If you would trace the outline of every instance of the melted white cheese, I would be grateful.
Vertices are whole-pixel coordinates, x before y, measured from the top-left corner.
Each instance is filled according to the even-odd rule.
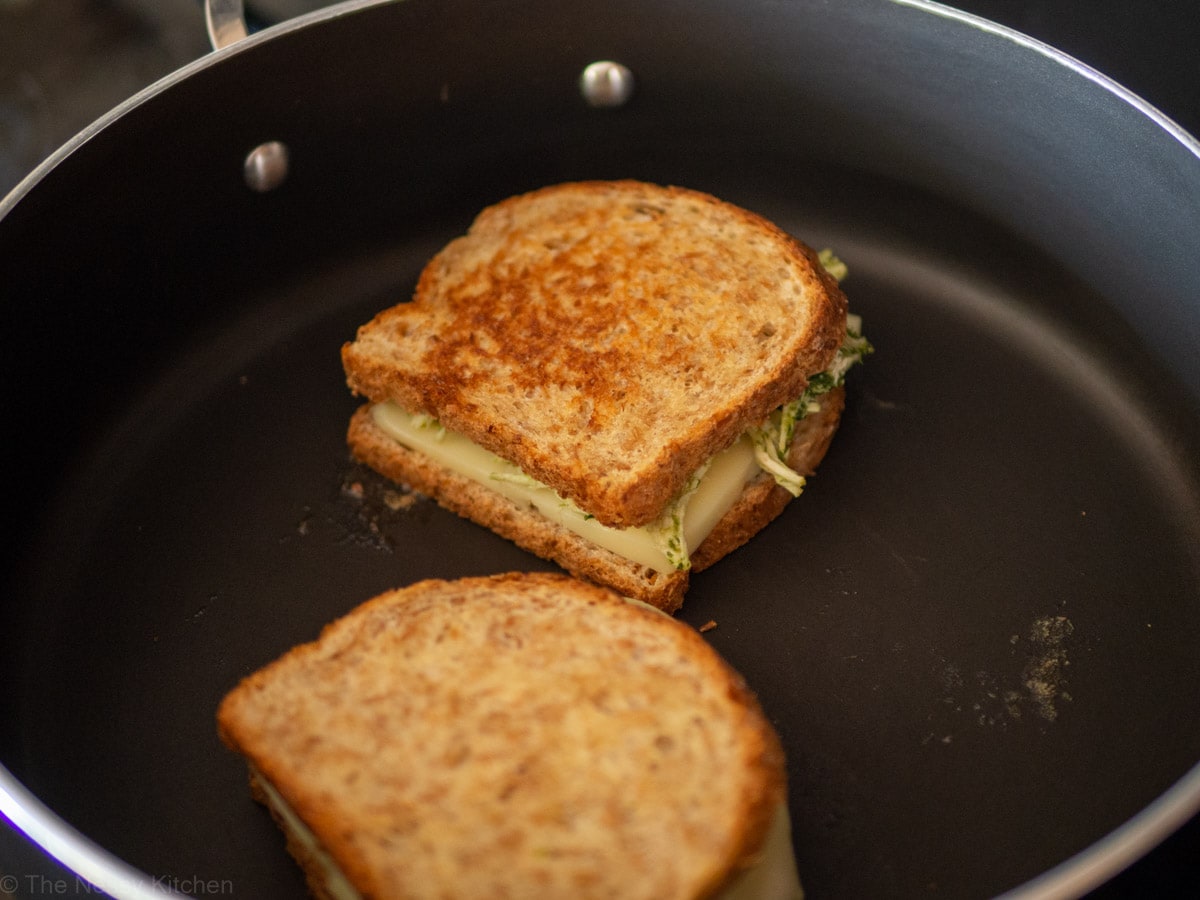
[[[269,806],[283,824],[284,829],[290,837],[304,847],[308,857],[316,861],[321,869],[322,880],[326,891],[333,900],[361,900],[361,896],[311,831],[274,787],[256,768],[252,767],[256,781],[262,790]]]
[[[756,865],[742,873],[733,884],[718,895],[718,900],[802,900],[804,894],[798,875],[791,835],[790,818],[786,804],[780,804],[772,823],[760,858]]]
[[[674,570],[651,527],[619,529],[605,526],[549,488],[524,475],[518,467],[488,451],[463,436],[445,429],[428,416],[410,414],[390,401],[373,406],[372,415],[377,426],[395,440],[464,477],[469,478],[516,503],[533,507],[544,517],[625,558],[662,572]],[[688,501],[682,530],[688,547],[698,547],[741,495],[747,482],[756,477],[760,470],[751,441],[745,436],[714,457],[700,484]]]

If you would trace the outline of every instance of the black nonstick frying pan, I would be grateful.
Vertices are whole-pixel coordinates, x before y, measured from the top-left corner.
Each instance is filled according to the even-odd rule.
[[[1200,266],[1200,144],[1100,75],[1018,35],[929,3],[870,0],[729,3],[410,0],[340,5],[236,42],[139,95],[54,157],[0,204],[5,310],[3,391],[12,437],[5,498],[16,533],[6,548],[0,631],[0,809],[36,842],[118,897],[171,890],[262,898],[297,896],[303,885],[267,815],[247,798],[241,764],[217,743],[212,715],[233,683],[377,591],[418,579],[547,566],[424,501],[396,509],[378,479],[349,462],[342,436],[351,409],[336,353],[360,321],[409,292],[422,263],[487,203],[540,184],[586,177],[634,177],[701,188],[763,213],[816,246],[833,246],[851,267],[845,288],[878,352],[851,378],[848,415],[819,474],[783,517],[741,551],[696,578],[682,613],[748,678],[786,742],[797,859],[810,897],[1073,896],[1097,887],[1200,809]],[[635,87],[609,107],[589,104],[580,75],[599,60],[623,64]],[[45,885],[17,870],[0,888],[33,894]]]

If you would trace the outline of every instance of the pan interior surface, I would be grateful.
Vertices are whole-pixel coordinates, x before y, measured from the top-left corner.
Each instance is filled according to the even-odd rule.
[[[475,36],[461,27],[478,5],[408,1],[255,45],[131,109],[48,175],[35,197],[0,220],[0,236],[28,265],[7,283],[16,306],[4,381],[40,385],[8,405],[40,443],[24,452],[12,496],[30,526],[10,549],[14,598],[0,613],[1,761],[68,822],[156,879],[212,879],[244,897],[295,897],[303,887],[268,816],[248,799],[241,765],[216,740],[212,717],[221,696],[240,678],[378,591],[416,580],[548,566],[424,501],[404,497],[348,460],[342,436],[351,410],[337,351],[363,320],[409,293],[423,262],[489,201],[559,179],[628,176],[696,187],[763,213],[814,246],[832,246],[851,266],[845,288],[878,351],[849,379],[849,410],[820,473],[781,519],[737,554],[695,578],[683,614],[747,677],[785,740],[799,871],[811,896],[985,896],[1016,887],[1093,844],[1166,792],[1200,759],[1195,687],[1200,683],[1200,383],[1193,339],[1200,331],[1178,245],[1200,215],[1192,151],[1180,142],[1160,151],[1149,122],[1105,100],[1093,80],[1048,78],[1053,60],[1006,69],[1000,39],[918,15],[909,5],[849,2],[822,10],[839,52],[814,29],[783,30],[764,18],[731,35],[721,4],[694,3],[687,42],[640,23],[638,4],[605,6],[586,39],[556,4],[489,4]],[[640,78],[634,103],[602,120],[580,112],[575,73],[617,48]],[[276,195],[251,196],[239,179],[245,150],[269,138],[293,148],[293,177]],[[217,121],[218,148],[195,134],[162,160],[162,122]],[[505,89],[444,67],[458,57],[508,75]],[[430,35],[412,54],[361,36],[362,32]],[[968,98],[995,114],[981,124],[955,117]],[[1096,156],[1085,166],[1070,154],[1083,126]],[[74,368],[56,367],[37,349],[53,339]],[[904,88],[905,61],[920,60],[922,92]],[[1144,172],[1124,162],[1122,138],[1143,148]],[[1153,193],[1155,216],[1134,209],[1143,188]],[[1011,98],[1036,95],[1037,103],[1021,118]]]
[[[910,190],[838,171],[821,172],[819,190],[765,165],[729,177],[697,166],[687,181],[763,212],[813,244],[834,246],[851,267],[845,287],[878,350],[850,380],[850,407],[830,455],[802,498],[746,548],[695,579],[682,617],[718,625],[707,636],[757,690],[788,749],[793,823],[802,876],[813,895],[993,894],[1020,884],[1103,837],[1168,788],[1200,755],[1200,731],[1191,715],[1200,635],[1197,484],[1184,449],[1196,446],[1196,419],[1178,416],[1179,397],[1123,321],[1045,259],[989,224]],[[405,499],[348,460],[342,434],[355,403],[343,386],[337,351],[361,321],[408,293],[425,258],[470,220],[466,205],[401,240],[259,292],[231,319],[189,347],[93,441],[88,459],[63,486],[55,524],[30,558],[23,654],[5,666],[22,699],[3,762],[65,819],[144,871],[229,880],[243,896],[295,896],[300,882],[267,815],[247,798],[241,764],[218,745],[211,718],[221,696],[239,679],[374,593],[419,579],[547,566],[424,500]]]

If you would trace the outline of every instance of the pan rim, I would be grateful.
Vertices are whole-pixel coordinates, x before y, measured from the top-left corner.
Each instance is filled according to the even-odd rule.
[[[1142,857],[1200,810],[1200,762],[1135,816],[1087,848],[1003,896],[1007,898],[1038,898],[1077,896],[1100,885]],[[119,896],[135,898],[178,895],[127,864],[72,827],[33,795],[7,768],[0,764],[0,812],[24,835],[78,875]],[[10,213],[49,173],[98,134],[147,101],[206,68],[276,37],[367,8],[395,3],[402,0],[347,0],[263,30],[223,50],[213,51],[148,86],[84,128],[39,165],[0,200],[0,220]],[[956,22],[1007,41],[1056,63],[1093,83],[1150,120],[1200,162],[1200,141],[1158,108],[1099,71],[1068,54],[1016,30],[930,0],[876,0]]]
[[[1200,160],[1200,140],[1172,118],[1153,104],[1097,69],[1068,53],[1010,27],[997,23],[978,15],[954,8],[933,0],[885,0],[894,5],[907,7],[950,20],[957,21],[983,32],[1014,43],[1070,70],[1103,89],[1144,115],[1166,132]]]
[[[1167,790],[1133,817],[1088,847],[1035,878],[1001,895],[1000,900],[1054,900],[1081,896],[1104,884],[1165,840],[1200,811],[1200,763],[1197,763]]]
[[[150,900],[181,895],[121,859],[70,825],[40,800],[0,763],[0,815],[21,835],[27,838],[80,879],[114,897],[131,900]]]
[[[131,111],[177,83],[233,55],[248,51],[259,43],[367,8],[398,3],[405,0],[344,0],[331,6],[309,12],[254,33],[233,44],[210,52],[142,89],[84,128],[55,151],[0,199],[0,220],[4,219],[33,188],[62,162],[92,138]],[[859,0],[903,7],[960,23],[970,28],[1006,40],[1065,68],[1090,81],[1147,118],[1185,148],[1200,162],[1200,140],[1156,106],[1103,73],[1068,53],[1012,28],[932,0]]]

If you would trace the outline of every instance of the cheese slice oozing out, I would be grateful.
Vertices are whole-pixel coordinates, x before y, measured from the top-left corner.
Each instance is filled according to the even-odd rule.
[[[251,766],[252,777],[262,792],[269,807],[289,837],[303,847],[307,858],[315,862],[319,869],[325,891],[332,900],[361,900],[361,895],[346,877],[337,864],[274,786],[255,767]]]
[[[429,416],[411,414],[392,402],[384,402],[371,407],[375,424],[396,441],[464,477],[469,478],[516,503],[534,507],[541,515],[602,547],[632,561],[662,572],[674,570],[652,526],[621,529],[605,526],[548,487],[525,475],[519,468],[461,435],[445,429]],[[745,436],[713,458],[697,488],[688,500],[683,521],[683,535],[689,548],[697,548],[742,494],[746,484],[761,472],[751,440]]]

